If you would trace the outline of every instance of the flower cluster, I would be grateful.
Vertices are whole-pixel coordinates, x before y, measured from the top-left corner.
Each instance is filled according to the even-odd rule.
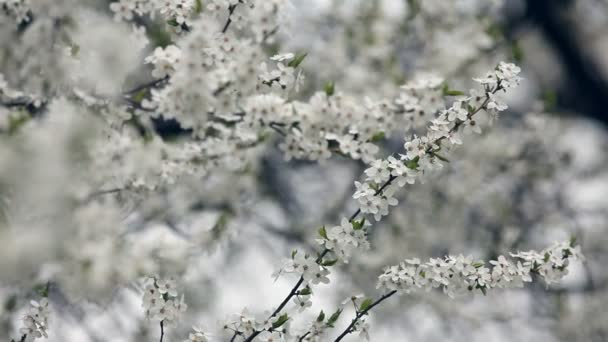
[[[304,55],[299,55],[297,56],[292,53],[286,53],[284,54],[276,55],[270,58],[271,60],[276,62],[276,69],[268,70],[268,66],[266,62],[262,62],[260,66],[260,73],[258,77],[261,83],[259,88],[263,88],[263,86],[274,88],[275,91],[279,92],[280,90],[293,89],[297,92],[304,80],[303,73],[301,69],[296,73],[296,69],[306,56]]]
[[[33,341],[34,339],[43,337],[48,338],[47,329],[48,331],[49,315],[49,304],[47,298],[42,298],[39,302],[33,300],[30,302],[30,306],[27,313],[23,318],[24,327],[20,329],[20,333],[26,336],[26,341]]]
[[[567,267],[571,261],[583,259],[579,246],[574,246],[568,242],[562,242],[540,252],[533,251],[511,254],[512,257],[520,260],[512,261],[503,256],[499,256],[496,260],[490,261],[492,268],[486,267],[484,262],[474,260],[470,257],[460,256],[447,256],[443,258],[431,258],[428,262],[422,263],[418,258],[408,259],[398,265],[387,268],[384,273],[380,275],[377,287],[391,291],[397,291],[401,293],[408,293],[421,289],[430,290],[434,288],[441,288],[450,297],[478,289],[485,293],[487,289],[522,287],[524,282],[532,282],[531,274],[537,274],[548,284],[554,283],[564,277],[567,273]]]
[[[186,311],[187,305],[184,301],[184,295],[179,298],[174,279],[164,279],[150,278],[144,290],[142,305],[145,311],[147,318],[160,321],[169,326],[176,324],[181,314]]]
[[[578,245],[574,246],[573,241],[567,242],[556,243],[552,246],[540,252],[528,251],[530,252],[521,252],[510,255],[523,261],[523,267],[529,268],[531,272],[535,273],[542,277],[546,284],[549,285],[560,281],[564,276],[568,274],[568,267],[571,261],[585,260]]]
[[[327,267],[322,265],[320,260],[316,259],[310,255],[294,251],[291,258],[284,261],[284,266],[272,275],[276,277],[284,273],[289,274],[296,274],[302,277],[305,284],[317,285],[318,283],[328,284],[329,280],[328,276],[330,272]]]
[[[223,325],[223,329],[227,331],[232,331],[235,336],[239,335],[245,337],[257,334],[257,340],[271,342],[284,341],[287,336],[286,322],[288,321],[289,317],[285,315],[271,317],[264,319],[258,319],[245,308],[241,313],[231,315]]]
[[[501,61],[498,65],[495,70],[487,72],[484,77],[476,78],[473,80],[489,87],[495,87],[500,84],[503,88],[510,88],[516,86],[521,82],[522,78],[518,76],[521,71],[519,67],[512,63],[508,63]]]
[[[441,87],[444,81],[441,77],[433,74],[423,74],[418,75],[412,80],[401,86],[401,91],[399,96],[395,101],[401,111],[412,114],[409,117],[411,122],[414,127],[419,127],[427,123],[428,121],[435,113],[444,108],[445,104]]]
[[[499,111],[504,111],[508,107],[494,96],[498,92],[517,85],[520,80],[518,74],[520,70],[513,64],[501,62],[496,69],[483,79],[475,79],[484,86],[484,94],[480,95],[476,90],[472,90],[469,96],[457,98],[450,107],[442,111],[437,118],[432,120],[426,135],[420,137],[416,136],[404,143],[405,154],[400,154],[398,158],[392,156],[374,161],[365,172],[366,178],[364,183],[357,182],[354,197],[359,203],[361,212],[372,215],[378,221],[389,212],[389,207],[397,205],[397,201],[393,196],[397,187],[415,183],[416,179],[435,170],[443,168],[442,162],[448,160],[439,152],[447,151],[462,143],[458,130],[462,126],[465,133],[482,133],[479,124],[473,116],[483,109],[491,116],[495,117]],[[442,102],[434,95],[424,95],[418,102],[413,100],[417,89],[435,89],[442,80],[435,78],[431,78],[425,81],[419,79],[414,85],[410,85],[405,88],[412,93],[402,98],[401,103],[411,110],[423,101],[426,107],[434,110],[438,107],[429,107],[431,102]]]
[[[179,62],[181,55],[181,51],[176,45],[170,45],[164,48],[158,46],[154,51],[153,55],[146,57],[145,62],[148,64],[154,64],[154,69],[152,72],[152,76],[159,78],[163,78],[167,76],[171,76],[175,71],[175,65]]]
[[[196,3],[195,0],[120,0],[110,4],[110,8],[114,14],[114,19],[118,21],[124,20],[129,21],[133,19],[135,15],[139,16],[152,15],[157,11],[161,14],[164,19],[179,32],[183,25],[187,27],[187,19],[191,16],[194,11]]]
[[[29,0],[0,0],[0,13],[3,11],[9,16],[13,17],[17,23],[27,22],[32,19],[29,14]]]
[[[367,251],[370,247],[369,242],[366,235],[367,231],[365,226],[370,225],[366,220],[350,222],[347,218],[342,218],[340,226],[335,226],[328,229],[321,228],[320,232],[321,238],[316,241],[327,249],[332,251],[344,262],[348,262],[354,251],[356,250]]]
[[[290,4],[288,0],[214,0],[205,7],[216,16],[222,16],[228,12],[228,20],[234,23],[237,28],[242,29],[246,28],[250,30],[256,42],[270,41],[273,35],[278,30],[279,26],[287,24],[285,10]]]
[[[189,339],[182,341],[185,342],[209,342],[210,340],[210,335],[202,330],[201,328],[194,326],[192,327],[193,331],[193,332],[189,333],[188,338]]]

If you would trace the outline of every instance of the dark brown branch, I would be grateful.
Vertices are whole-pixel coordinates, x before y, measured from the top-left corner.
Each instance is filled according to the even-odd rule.
[[[356,323],[373,308],[378,305],[383,301],[397,293],[398,291],[394,290],[382,296],[368,307],[366,309],[359,311],[349,325],[334,341],[335,342],[341,341],[345,336],[354,331]]]
[[[137,93],[142,90],[155,87],[160,84],[166,81],[168,81],[169,77],[170,76],[165,76],[165,77],[137,86],[136,87],[124,92],[123,95],[127,96],[130,95]]]
[[[161,333],[160,338],[160,342],[163,342],[164,332],[164,320],[161,320],[160,323],[160,327]]]
[[[229,11],[228,18],[222,30],[222,33],[226,33],[232,21],[231,17],[238,5],[238,2],[237,4],[231,5],[230,5],[228,9]]]

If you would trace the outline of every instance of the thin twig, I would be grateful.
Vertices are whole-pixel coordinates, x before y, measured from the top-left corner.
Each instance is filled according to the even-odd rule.
[[[396,293],[396,291],[391,291],[380,298],[366,309],[357,313],[357,317],[351,323],[345,332],[338,337],[335,341],[339,341],[348,334],[350,329],[356,324],[357,320],[371,309]],[[274,317],[282,310],[292,297],[296,295],[304,280],[302,275],[298,281],[287,296],[269,318]],[[473,116],[486,107],[490,100],[490,96],[486,94],[486,99],[480,106],[467,115],[470,120]],[[392,175],[374,194],[374,196],[381,194],[397,177]],[[444,135],[433,142],[426,151],[427,154],[433,151],[433,146],[441,143],[445,139]],[[460,128],[465,121],[458,121],[449,131],[449,133],[454,133]],[[260,334],[263,330],[258,331],[256,330],[243,342],[251,342],[256,336]],[[320,263],[325,255],[331,251],[325,248],[316,260],[317,263]],[[358,217],[362,210],[359,208],[350,216],[349,221],[352,221]],[[490,93],[495,93],[502,89],[500,82]]]
[[[310,331],[307,332],[298,339],[299,342],[302,342],[304,339],[305,338],[310,334]]]
[[[168,80],[170,76],[168,76],[163,77],[163,78],[148,82],[143,84],[124,92],[123,95],[127,96],[130,95],[134,94],[140,91],[145,89],[154,87]]]
[[[397,293],[398,291],[394,290],[382,296],[368,307],[366,309],[359,311],[349,325],[334,341],[335,342],[341,341],[345,336],[354,331],[354,327],[361,317],[365,315],[373,308],[378,305],[383,301]]]
[[[160,338],[160,342],[163,342],[164,332],[164,320],[161,320],[160,323],[160,327],[161,333]]]
[[[229,11],[228,18],[221,32],[224,33],[226,33],[232,21],[231,17],[235,10],[238,5],[238,2],[237,4],[231,5],[230,5],[228,9]]]

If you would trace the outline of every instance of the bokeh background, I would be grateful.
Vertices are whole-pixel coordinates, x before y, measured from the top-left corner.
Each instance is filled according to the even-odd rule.
[[[452,88],[469,89],[472,77],[480,75],[501,60],[514,61],[522,68],[523,83],[507,99],[509,108],[494,126],[480,137],[471,137],[456,151],[445,169],[429,183],[412,185],[399,194],[399,206],[372,230],[370,252],[359,256],[332,275],[332,285],[319,287],[310,312],[301,319],[313,319],[321,308],[330,313],[352,293],[376,294],[376,280],[383,267],[411,257],[427,258],[460,253],[486,259],[512,251],[543,248],[553,242],[576,236],[588,261],[573,266],[562,284],[549,287],[537,282],[522,289],[501,291],[451,300],[440,293],[417,293],[389,300],[372,313],[371,341],[608,341],[608,171],[608,0],[508,0],[504,2],[467,0],[296,0],[285,28],[271,50],[308,52],[303,68],[307,77],[303,98],[332,80],[338,90],[358,96],[377,97],[392,93],[420,69],[444,75]],[[180,326],[169,331],[168,341],[182,341],[191,324],[215,328],[222,319],[245,308],[258,313],[278,304],[296,280],[285,276],[275,281],[271,275],[294,248],[314,249],[317,227],[335,223],[356,208],[351,196],[365,165],[339,156],[321,164],[305,161],[285,161],[275,143],[270,143],[256,155],[255,168],[244,174],[220,173],[186,181],[165,192],[134,199],[118,196],[118,219],[134,227],[128,234],[134,250],[154,250],[154,262],[179,275],[179,285],[184,291],[190,309]],[[54,311],[48,342],[146,341],[157,340],[157,326],[146,321],[141,310],[141,286],[136,282],[117,287],[102,272],[73,279],[70,287],[52,282],[49,294]],[[0,152],[0,195],[4,216],[23,225],[22,215],[56,211],[57,192],[64,189],[72,173],[50,166],[44,154],[24,151],[20,158]],[[24,250],[0,240],[0,341],[19,326],[19,311],[37,284],[23,279],[33,265],[43,264],[47,255],[38,251],[61,227],[25,232],[36,235],[40,245]],[[14,60],[20,53],[7,18],[0,22],[0,69],[14,84],[32,88],[30,69]],[[181,129],[174,122],[158,120],[155,129],[162,136],[180,136]],[[404,136],[394,135],[382,142],[385,153],[400,151]],[[111,19],[107,1],[86,3]],[[90,252],[109,264],[98,269],[111,268],[122,261]],[[149,31],[152,44],[163,44],[162,31]],[[56,131],[44,132],[41,141],[56,142]],[[353,312],[345,311],[338,327],[345,326]],[[86,294],[91,290],[105,295],[92,300]],[[54,274],[52,261],[40,273]],[[14,189],[21,194],[21,204],[15,206]],[[146,79],[144,68],[132,80]],[[77,247],[95,251],[95,243]],[[44,54],[49,45],[31,53]],[[69,150],[69,138],[59,145]],[[100,21],[98,25],[112,25],[112,20]],[[9,112],[0,107],[0,119]],[[59,243],[55,249],[73,248]],[[14,167],[18,159],[24,166]]]

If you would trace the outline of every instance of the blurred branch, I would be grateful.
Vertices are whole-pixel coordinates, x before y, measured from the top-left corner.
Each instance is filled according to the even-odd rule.
[[[559,93],[559,105],[577,111],[608,126],[608,116],[605,111],[608,106],[608,82],[598,62],[590,55],[588,43],[581,39],[577,32],[576,23],[568,17],[572,12],[572,1],[562,0],[527,0],[526,17],[540,29],[550,45],[554,48],[557,56],[562,61],[566,76],[566,81]]]

